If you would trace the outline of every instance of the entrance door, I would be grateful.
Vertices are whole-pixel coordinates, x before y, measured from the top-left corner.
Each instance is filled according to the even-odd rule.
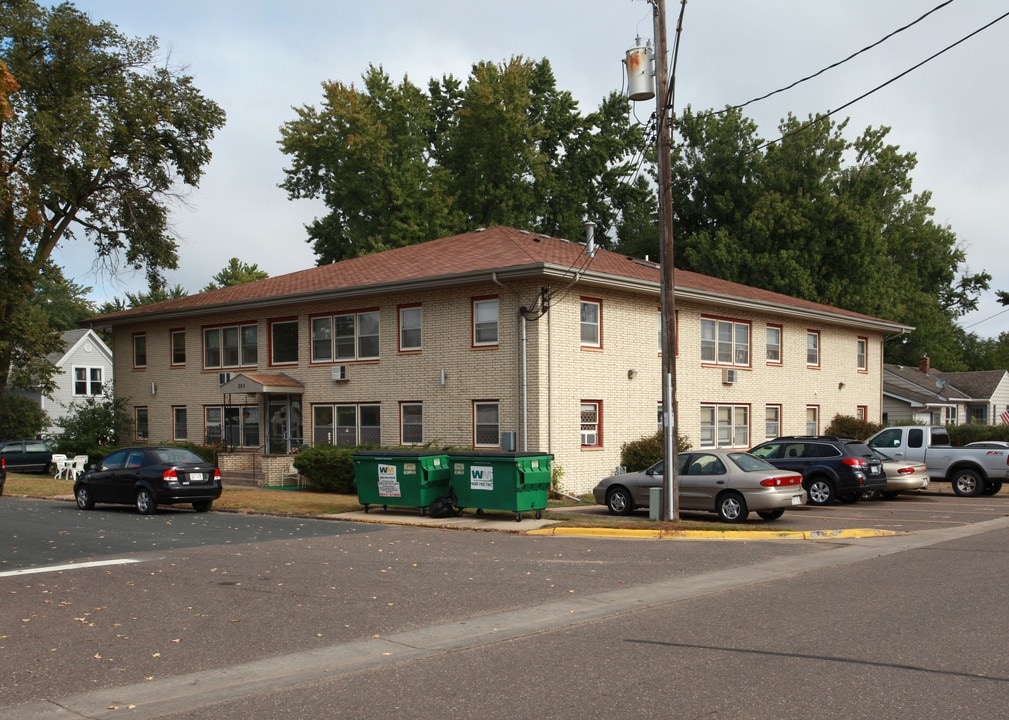
[[[267,453],[272,454],[287,454],[294,448],[300,447],[303,441],[302,428],[301,399],[300,395],[269,395],[267,415],[269,419],[268,440]]]

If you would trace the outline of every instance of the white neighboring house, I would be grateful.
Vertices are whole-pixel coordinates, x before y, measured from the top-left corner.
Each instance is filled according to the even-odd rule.
[[[50,425],[44,432],[50,436],[58,434],[57,421],[62,418],[73,401],[101,395],[105,383],[112,381],[114,376],[112,351],[92,329],[74,329],[63,332],[64,351],[50,354],[47,359],[57,367],[55,391],[49,397],[37,391],[20,391],[15,393],[33,400],[49,415]]]

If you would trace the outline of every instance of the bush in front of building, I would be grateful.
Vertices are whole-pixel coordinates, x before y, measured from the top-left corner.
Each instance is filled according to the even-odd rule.
[[[305,477],[309,490],[345,494],[355,494],[357,490],[354,481],[354,466],[351,456],[363,448],[357,447],[338,447],[326,444],[322,444],[303,449],[293,459],[294,468]]]
[[[824,430],[824,435],[833,435],[844,438],[853,438],[864,441],[884,428],[884,425],[865,420],[861,420],[856,417],[838,414],[834,416],[831,422]]]
[[[950,436],[950,441],[953,446],[961,446],[972,442],[987,441],[1009,441],[1009,425],[961,424],[963,425],[947,425],[946,428]]]
[[[660,430],[654,434],[637,440],[624,443],[621,447],[621,465],[629,472],[634,472],[645,469],[663,459],[664,449],[664,432]],[[677,453],[690,449],[690,443],[686,436],[679,435],[677,439]]]
[[[49,423],[48,415],[37,403],[28,398],[7,392],[0,399],[0,438],[11,439],[36,438]]]
[[[55,423],[61,430],[58,442],[60,452],[68,455],[87,454],[92,461],[109,453],[111,449],[128,442],[134,436],[133,429],[134,425],[127,398],[112,397],[111,388],[107,387],[101,396],[91,397],[71,402],[66,414]]]

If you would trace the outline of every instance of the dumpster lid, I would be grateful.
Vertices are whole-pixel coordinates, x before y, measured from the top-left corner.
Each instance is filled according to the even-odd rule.
[[[394,457],[405,458],[416,457],[445,456],[446,452],[423,450],[414,451],[406,450],[363,450],[352,453],[352,457]]]
[[[525,451],[506,451],[484,450],[476,450],[472,451],[451,451],[446,454],[451,458],[461,458],[468,457],[494,459],[495,458],[506,459],[510,459],[532,457],[544,457],[553,459],[553,455],[548,453]]]

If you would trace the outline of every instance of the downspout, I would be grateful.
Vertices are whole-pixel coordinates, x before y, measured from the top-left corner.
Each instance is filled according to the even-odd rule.
[[[521,422],[522,447],[524,452],[528,450],[528,404],[526,334],[526,317],[520,316],[521,321],[517,330],[518,337],[516,363],[516,372],[518,383],[518,387],[516,395],[516,406],[521,417],[516,422],[516,429]],[[497,285],[514,296],[518,308],[520,301],[520,296],[518,292],[510,289],[498,280],[496,272],[492,272],[492,281]]]

